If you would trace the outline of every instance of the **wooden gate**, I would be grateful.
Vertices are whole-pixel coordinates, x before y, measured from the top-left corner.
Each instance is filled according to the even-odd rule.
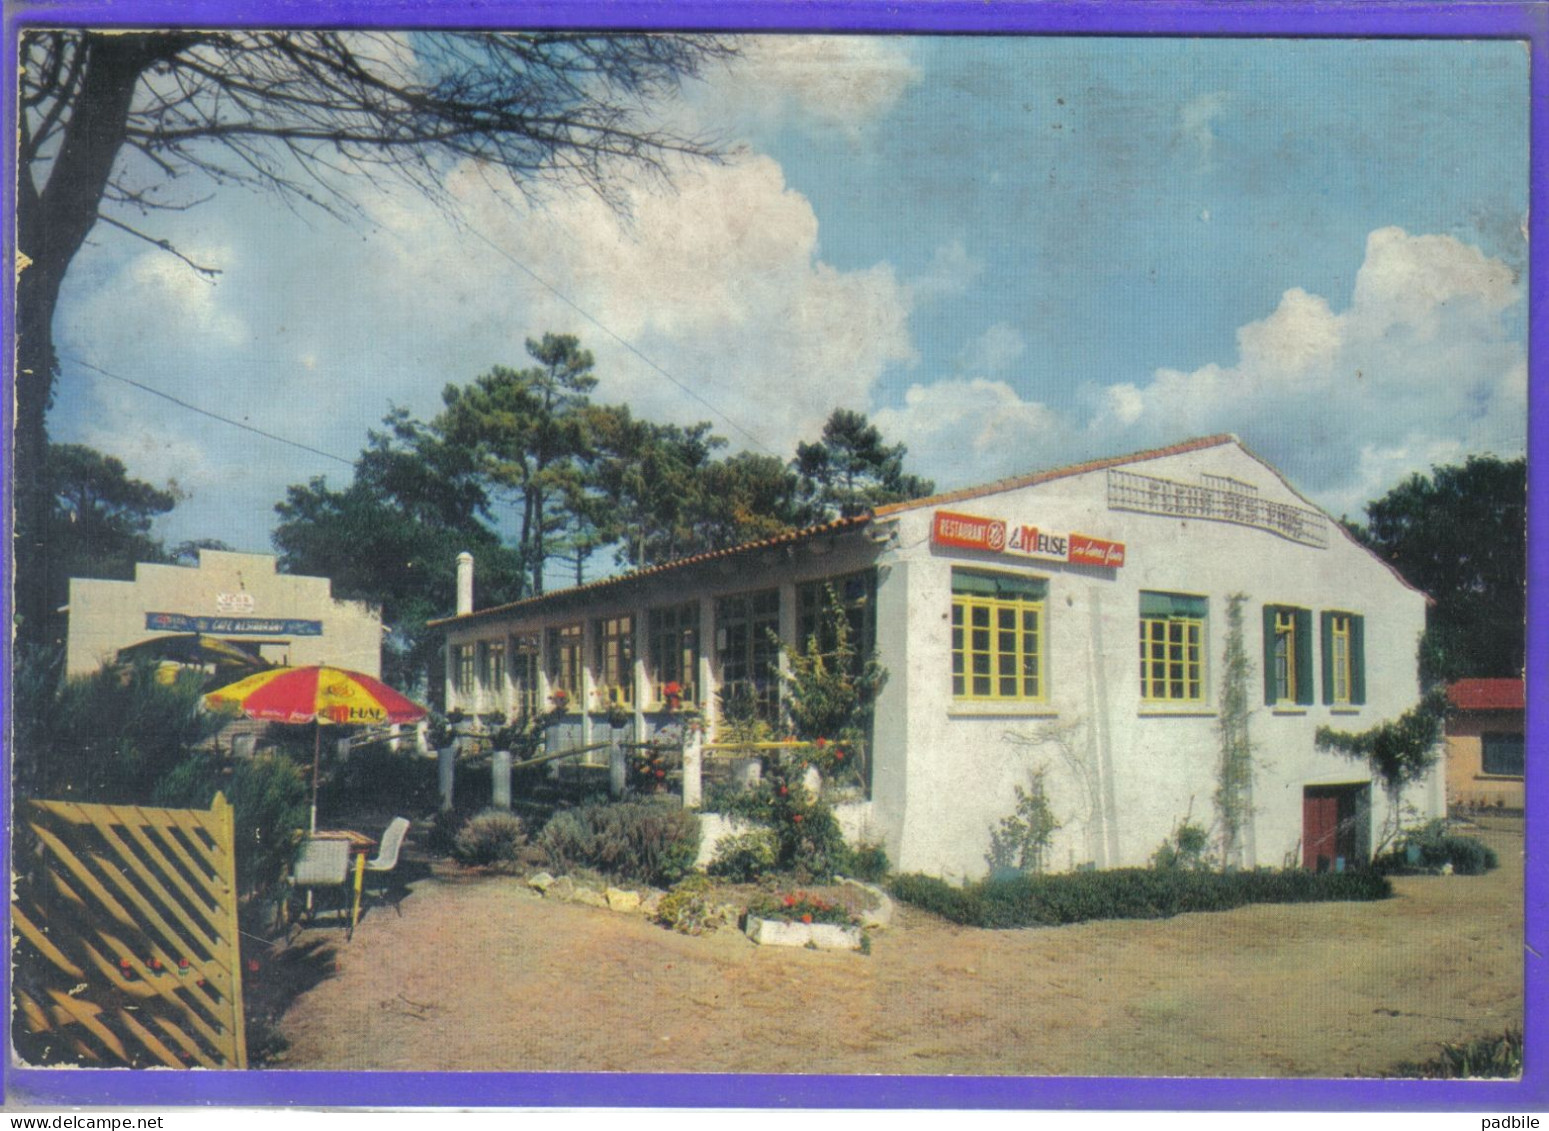
[[[17,1045],[45,1063],[75,1062],[100,1066],[246,1068],[235,874],[233,812],[221,794],[207,811],[40,801],[18,803],[12,975]]]

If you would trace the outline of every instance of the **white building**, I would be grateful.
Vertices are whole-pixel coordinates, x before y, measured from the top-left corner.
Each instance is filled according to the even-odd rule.
[[[66,664],[68,676],[87,674],[116,659],[119,651],[161,637],[200,635],[226,640],[272,664],[297,666],[325,663],[379,676],[383,630],[379,610],[362,602],[334,600],[329,579],[279,573],[275,556],[201,549],[197,567],[137,563],[133,581],[71,578],[69,592]]]
[[[1419,696],[1416,661],[1427,601],[1232,436],[1221,435],[880,508],[876,512],[496,608],[474,611],[468,586],[447,621],[447,709],[513,712],[564,690],[576,714],[556,743],[592,740],[610,703],[628,708],[640,735],[662,722],[662,687],[673,681],[714,720],[716,690],[732,680],[750,681],[771,703],[777,691],[768,627],[787,640],[805,639],[828,582],[840,594],[889,675],[876,704],[869,793],[860,818],[899,870],[972,877],[983,873],[990,833],[1038,769],[1059,827],[1049,854],[1052,869],[1142,865],[1184,819],[1212,827],[1222,750],[1219,726],[1230,608],[1240,594],[1241,643],[1251,663],[1249,694],[1253,771],[1240,854],[1244,865],[1334,867],[1367,859],[1389,801],[1367,764],[1314,748],[1318,726],[1360,731],[1412,708]],[[1403,799],[1421,815],[1444,815],[1440,769]]]

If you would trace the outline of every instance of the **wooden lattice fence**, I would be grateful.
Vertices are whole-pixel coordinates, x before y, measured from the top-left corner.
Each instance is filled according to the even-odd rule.
[[[106,1066],[246,1068],[232,808],[219,794],[208,811],[42,801],[18,803],[13,916],[13,1032],[24,1060]]]

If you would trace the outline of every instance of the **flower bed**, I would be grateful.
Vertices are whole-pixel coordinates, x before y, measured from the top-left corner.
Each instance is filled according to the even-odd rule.
[[[804,890],[777,896],[763,896],[751,902],[748,908],[745,933],[758,944],[853,950],[862,948],[864,933],[855,916],[841,903]]]

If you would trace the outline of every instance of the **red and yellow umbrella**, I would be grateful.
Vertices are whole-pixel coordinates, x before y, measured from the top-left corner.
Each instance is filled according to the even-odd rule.
[[[206,695],[204,702],[215,711],[234,711],[250,718],[296,724],[354,724],[375,725],[418,722],[429,712],[371,675],[340,668],[314,665],[294,668],[278,668],[256,673]],[[321,731],[320,726],[314,745],[313,790],[311,825],[315,831]]]

